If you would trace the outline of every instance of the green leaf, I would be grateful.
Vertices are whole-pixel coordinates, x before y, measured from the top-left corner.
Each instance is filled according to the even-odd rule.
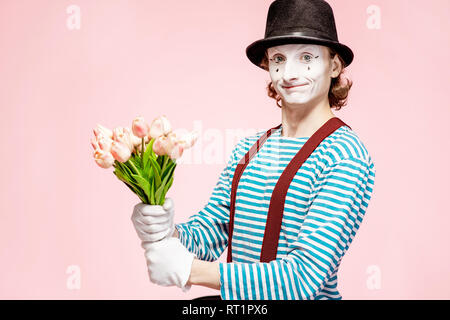
[[[155,182],[153,178],[150,183],[150,200],[151,204],[156,204],[155,197],[155,185],[154,187]]]
[[[131,171],[125,164],[118,162],[116,170],[119,170],[121,174],[125,179],[126,177],[127,183],[128,183],[132,185],[142,191],[142,195],[143,193],[143,191],[140,185],[135,179],[133,176],[133,174]]]
[[[113,172],[120,180],[123,180],[128,182],[130,179],[124,171],[121,165],[119,163]]]
[[[123,173],[119,170],[116,169],[112,172],[115,174],[117,178],[121,180],[125,179],[126,181],[126,178],[124,178]]]
[[[148,200],[142,190],[138,187],[136,187],[127,181],[120,171],[113,171],[113,172],[119,180],[120,180],[130,189],[140,198],[143,203],[148,203]]]
[[[144,177],[149,181],[153,179],[155,174],[153,172],[155,169],[152,170],[152,158],[154,159],[153,155],[155,155],[153,151],[151,151],[146,159],[146,163],[145,163],[143,168],[141,172]],[[153,149],[149,149],[147,150],[151,150]],[[160,170],[159,171],[160,173]]]
[[[167,171],[165,175],[165,181],[166,181],[172,177],[174,173],[175,167],[176,169],[176,164],[172,165],[171,165],[169,169]]]
[[[161,169],[159,166],[159,165],[156,160],[150,157],[150,159],[149,159],[152,165],[154,173],[154,179],[156,183],[156,189],[161,183]]]
[[[132,186],[124,182],[125,185],[138,196],[141,201],[146,204],[149,204],[149,202],[146,196],[145,195],[145,194],[137,192],[135,188]]]
[[[145,170],[146,167],[150,156],[151,157],[152,157],[153,149],[153,144],[155,140],[153,137],[148,144],[144,153],[143,158],[143,169]]]
[[[141,158],[137,155],[138,154],[132,153],[132,155],[126,163],[133,172],[133,173],[138,174],[139,174],[142,168],[141,162]]]
[[[161,179],[164,179],[167,175],[169,172],[173,171],[172,168],[174,168],[176,165],[176,163],[172,161],[170,161],[166,166],[162,172]]]
[[[148,181],[154,180],[154,171],[149,169],[147,172],[148,176]],[[150,161],[149,162],[150,164]]]
[[[137,182],[141,188],[145,193],[148,198],[150,199],[150,185],[148,181],[144,178],[139,175],[134,175],[133,173],[133,177]]]
[[[164,189],[167,182],[167,179],[164,179],[161,184],[156,191],[155,195],[155,199],[159,205],[161,203]]]
[[[175,169],[176,164],[174,164],[168,169],[164,178],[160,186],[156,192],[155,196],[157,201],[159,203],[164,200],[165,193],[167,192],[168,188],[166,188],[167,183],[168,185],[168,180],[173,178],[173,173]]]
[[[164,155],[160,156],[158,156],[157,159],[156,159],[160,167],[162,168],[163,166],[164,161],[166,156]]]
[[[161,205],[163,204],[165,199],[165,195],[166,195],[173,182],[173,176],[171,176],[171,178],[169,180],[167,184],[165,184],[161,197],[161,201],[163,201],[163,203]]]
[[[161,199],[161,193],[162,195],[164,185],[162,183],[156,191],[155,194],[155,200],[157,204],[160,204],[161,201],[160,197]]]
[[[169,180],[167,184],[165,185],[164,190],[164,196],[167,193],[173,182],[174,178],[174,176],[172,176]]]
[[[163,169],[170,163],[175,163],[175,161],[174,161],[168,156],[167,156],[164,162]]]
[[[121,163],[116,160],[117,162],[117,166],[124,175],[130,179],[128,180],[134,181],[132,177],[132,172],[130,168],[127,165],[123,163]]]
[[[150,180],[150,177],[153,176],[152,169],[151,171],[151,166],[152,166],[150,158],[149,158],[142,171],[148,176],[148,180]]]

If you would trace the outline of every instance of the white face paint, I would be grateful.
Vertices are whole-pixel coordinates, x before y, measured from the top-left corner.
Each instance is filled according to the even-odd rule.
[[[328,95],[332,75],[330,57],[327,47],[319,45],[309,44],[289,44],[272,47],[267,49],[269,61],[269,73],[276,91],[288,105],[293,104],[307,104],[313,101],[319,101]]]

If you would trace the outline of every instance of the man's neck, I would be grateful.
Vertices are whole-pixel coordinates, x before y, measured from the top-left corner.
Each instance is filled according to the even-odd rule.
[[[332,112],[329,103],[327,99],[321,103],[311,107],[302,105],[286,106],[283,103],[282,114],[282,129],[281,135],[285,137],[310,137],[327,121],[335,116]]]

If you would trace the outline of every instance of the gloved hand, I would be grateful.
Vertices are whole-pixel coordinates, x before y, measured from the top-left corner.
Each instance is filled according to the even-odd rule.
[[[187,250],[183,245],[178,238],[172,237],[156,242],[151,243],[147,242],[143,242],[143,246],[145,250],[145,255],[147,262],[149,278],[151,282],[163,286],[176,286],[180,288],[185,292],[191,288],[191,285],[186,285],[190,275],[193,260],[197,256]]]
[[[172,198],[165,198],[165,201],[163,205],[150,205],[142,203],[142,202],[135,205],[131,219],[139,237],[144,242],[154,242],[162,240],[162,239],[171,237],[175,228],[173,220],[174,212],[174,204]]]

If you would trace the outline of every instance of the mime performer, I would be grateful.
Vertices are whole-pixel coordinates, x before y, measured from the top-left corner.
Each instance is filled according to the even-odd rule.
[[[187,292],[193,284],[220,290],[215,299],[231,300],[236,299],[278,300],[289,299],[343,299],[338,289],[337,276],[339,266],[364,218],[374,187],[375,167],[369,152],[356,133],[332,112],[346,105],[351,82],[343,76],[346,67],[350,66],[354,56],[351,49],[338,41],[333,10],[324,0],[276,0],[269,7],[264,38],[254,42],[247,47],[246,55],[253,64],[268,72],[271,80],[267,89],[281,111],[281,124],[239,140],[220,175],[207,204],[184,223],[173,224],[175,208],[173,199],[167,197],[163,206],[139,203],[134,207],[132,220],[144,247],[150,281],[163,286],[176,286]],[[216,261],[227,248],[227,262]]]

